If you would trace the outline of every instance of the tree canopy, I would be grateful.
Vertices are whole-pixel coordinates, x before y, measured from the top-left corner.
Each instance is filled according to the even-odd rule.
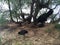
[[[46,23],[44,22],[47,21],[48,18],[52,19],[51,20],[50,22],[54,22],[58,21],[59,23],[60,19],[59,21],[60,17],[57,19],[56,18],[57,15],[59,15],[59,11],[58,10],[57,14],[54,14],[54,9],[55,11],[56,7],[60,6],[60,0],[0,0],[0,4],[1,2],[0,7],[0,13],[3,13],[1,14],[0,15],[5,14],[3,15],[7,18],[8,17],[10,20],[10,21],[15,22],[19,22],[19,23],[23,22],[26,23],[24,22],[32,23],[31,19],[32,20],[33,17],[33,22],[34,26],[36,24],[38,24],[37,18],[41,24],[41,19],[42,21],[42,19],[44,20],[46,16],[45,16],[44,15],[49,15],[49,16],[47,17],[45,21],[42,22],[42,23]],[[4,10],[2,6],[5,4],[9,5],[6,7],[8,7],[7,11],[6,9]],[[51,15],[50,13],[50,15],[48,13],[48,12],[51,13],[49,12],[52,8],[53,12]],[[28,12],[28,10],[26,9],[30,9],[29,10],[29,13],[27,13],[25,13],[24,10],[27,10],[27,12]],[[44,18],[43,17],[43,16],[45,17]],[[39,17],[40,17],[40,18],[39,19]],[[7,17],[6,17],[6,16],[7,16]]]

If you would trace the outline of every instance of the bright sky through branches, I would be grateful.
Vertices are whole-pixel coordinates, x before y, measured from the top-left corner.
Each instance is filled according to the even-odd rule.
[[[0,2],[0,11],[2,7],[2,10],[7,11],[5,10],[9,10],[8,5],[9,4],[2,2],[4,3]],[[25,13],[30,13],[30,8],[26,8],[28,9],[23,9],[21,10]],[[58,13],[58,12],[60,8],[60,4],[59,7],[58,5],[54,11],[54,14]],[[56,16],[59,18],[59,15]],[[51,20],[47,21],[50,22],[50,21]],[[53,6],[54,8],[54,5]]]

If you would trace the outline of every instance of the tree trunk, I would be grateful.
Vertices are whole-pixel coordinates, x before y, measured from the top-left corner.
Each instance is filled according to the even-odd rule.
[[[31,23],[31,19],[33,15],[33,12],[34,0],[32,0],[30,12],[30,14],[27,19],[28,22]]]
[[[10,16],[11,21],[13,21],[11,10],[10,4],[10,0],[8,0],[8,4],[9,8]]]
[[[37,1],[35,6],[36,6],[33,18],[34,24],[36,24],[37,20],[36,21],[36,16],[37,16],[40,9],[39,6],[39,1]]]

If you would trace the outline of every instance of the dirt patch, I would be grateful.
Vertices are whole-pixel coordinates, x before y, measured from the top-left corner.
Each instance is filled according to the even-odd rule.
[[[1,43],[2,43],[2,45],[60,45],[60,39],[58,38],[60,33],[58,32],[54,29],[54,25],[53,24],[46,24],[46,26],[45,27],[39,28],[38,27],[35,27],[35,28],[32,27],[32,28],[29,25],[25,25],[25,26],[18,27],[16,24],[10,24],[8,25],[9,27],[8,28],[0,29],[0,30],[3,30],[3,31],[0,31]],[[27,30],[29,32],[24,36],[23,35],[18,35],[18,32],[24,29],[24,30]],[[49,32],[46,32],[46,30],[50,29],[49,30],[53,30],[50,33]],[[54,30],[53,29],[54,29]]]

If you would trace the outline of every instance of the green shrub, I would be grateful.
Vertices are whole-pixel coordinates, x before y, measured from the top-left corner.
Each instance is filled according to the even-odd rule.
[[[60,30],[60,24],[55,24],[55,28],[59,30]]]
[[[0,26],[3,26],[7,24],[7,20],[6,19],[1,17],[0,20]]]

